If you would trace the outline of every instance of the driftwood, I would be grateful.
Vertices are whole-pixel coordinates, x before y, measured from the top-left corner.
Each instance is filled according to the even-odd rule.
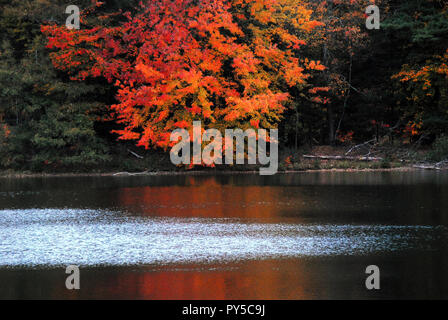
[[[435,165],[426,164],[423,164],[419,165],[413,165],[413,168],[428,170],[441,170],[441,168],[440,167],[436,167]]]
[[[145,172],[137,172],[133,173],[127,172],[119,172],[112,175],[114,176],[132,176],[147,175],[151,175],[152,173],[148,171],[143,171]]]
[[[361,156],[359,157],[353,156],[322,156],[308,155],[304,155],[303,158],[310,159],[330,160],[345,160],[364,161],[380,161],[384,159],[380,157]]]
[[[429,170],[442,170],[442,167],[446,165],[448,165],[448,159],[444,160],[434,164],[419,164],[412,166],[415,168]]]
[[[345,154],[346,156],[352,152],[353,151],[357,149],[365,146],[371,144],[369,143],[375,142],[375,139],[371,139],[373,140],[370,140],[366,142],[356,145],[350,148]],[[369,152],[370,154],[370,151]]]

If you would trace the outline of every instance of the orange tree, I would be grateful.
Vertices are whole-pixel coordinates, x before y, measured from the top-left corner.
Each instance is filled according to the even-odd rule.
[[[48,47],[54,49],[51,57],[55,68],[68,72],[73,80],[83,81],[88,78],[105,77],[116,89],[116,104],[111,106],[111,111],[123,128],[116,131],[123,140],[136,140],[139,146],[167,148],[170,144],[169,138],[171,131],[177,128],[191,129],[192,120],[202,120],[205,126],[222,130],[226,127],[252,128],[269,128],[276,127],[290,97],[290,88],[304,88],[312,72],[325,70],[321,62],[302,59],[299,49],[306,44],[304,39],[319,23],[311,19],[312,12],[302,0],[153,0],[143,2],[135,13],[124,13],[125,21],[117,25],[107,24],[108,15],[92,17],[95,13],[95,6],[101,6],[101,1],[83,12],[81,30],[68,30],[64,26],[44,25],[41,30],[48,38]]]

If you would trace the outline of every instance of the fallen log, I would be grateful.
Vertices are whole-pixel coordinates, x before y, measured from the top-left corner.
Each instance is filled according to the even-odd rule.
[[[448,160],[444,160],[434,164],[429,163],[417,164],[413,166],[414,168],[430,170],[442,170],[442,168],[446,166],[447,163],[448,165]]]
[[[413,168],[428,170],[441,170],[441,168],[434,165],[413,165]]]
[[[119,172],[112,175],[114,176],[130,176],[147,175],[151,175],[152,173],[148,171],[143,171],[145,172],[137,172],[133,173],[127,172]]]
[[[353,156],[331,156],[327,155],[323,156],[307,155],[303,155],[303,158],[308,159],[330,160],[343,160],[362,161],[381,161],[384,159],[380,157],[361,156],[359,157]]]

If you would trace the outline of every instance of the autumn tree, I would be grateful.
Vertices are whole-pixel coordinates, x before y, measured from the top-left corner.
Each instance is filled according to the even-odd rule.
[[[167,148],[170,144],[170,132],[177,128],[191,129],[192,120],[202,120],[206,126],[221,129],[228,127],[252,128],[271,128],[277,125],[290,97],[288,89],[305,87],[311,72],[326,69],[319,61],[307,60],[300,56],[300,48],[305,45],[305,35],[321,24],[311,19],[312,12],[304,1],[290,0],[157,0],[143,2],[137,13],[125,13],[126,21],[116,26],[92,25],[88,23],[90,8],[83,17],[81,30],[67,30],[64,26],[46,25],[41,28],[48,38],[48,47],[55,50],[51,56],[55,67],[70,74],[72,79],[80,81],[90,78],[104,77],[117,89],[117,103],[110,107],[123,129],[116,131],[122,140],[137,140],[138,146]]]

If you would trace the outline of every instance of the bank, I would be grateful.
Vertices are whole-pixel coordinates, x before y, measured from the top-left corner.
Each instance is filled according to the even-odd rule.
[[[364,154],[361,149],[353,151],[353,147],[316,146],[316,147],[298,150],[290,149],[283,149],[279,151],[278,168],[277,173],[286,174],[302,172],[353,171],[398,171],[421,170],[443,170],[448,168],[448,161],[437,162],[428,160],[429,149],[416,152],[408,148],[404,148],[392,150],[381,150],[374,153]],[[80,176],[126,176],[149,175],[179,175],[222,174],[259,174],[260,165],[218,165],[214,167],[196,166],[189,167],[184,165],[176,166],[171,163],[169,153],[148,151],[137,153],[119,154],[113,156],[113,161],[92,166],[68,168],[55,165],[49,165],[37,170],[0,169],[0,177],[34,177],[57,176],[65,177]]]

